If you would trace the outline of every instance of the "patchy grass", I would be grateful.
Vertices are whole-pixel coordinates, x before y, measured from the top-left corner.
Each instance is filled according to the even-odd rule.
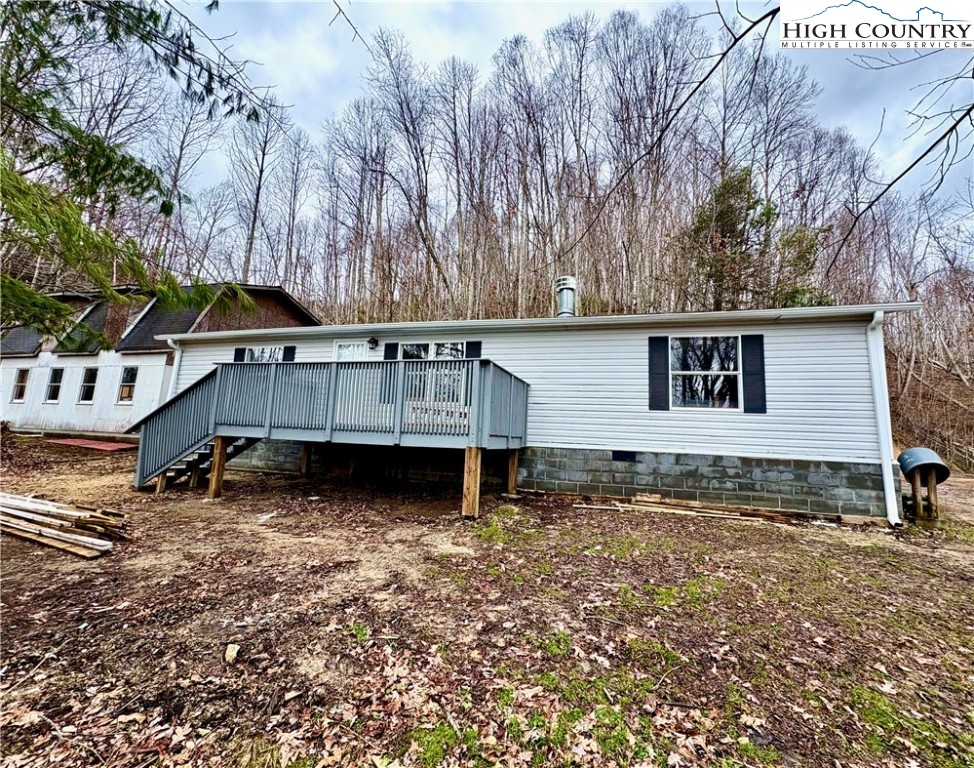
[[[549,656],[557,658],[567,656],[570,652],[572,648],[572,638],[570,634],[562,629],[549,633],[536,641],[538,646],[542,648]]]
[[[13,767],[176,764],[277,768],[325,765],[474,766],[701,766],[725,768],[796,765],[971,767],[974,763],[974,637],[970,617],[974,559],[967,526],[948,515],[941,526],[893,535],[879,531],[735,524],[731,521],[574,509],[570,500],[537,497],[517,507],[483,501],[484,518],[474,523],[457,520],[455,493],[372,489],[228,472],[223,500],[206,502],[203,492],[177,488],[160,496],[130,490],[132,458],[51,451],[34,441],[29,460],[5,478],[5,490],[125,508],[133,517],[135,539],[91,563],[17,541],[3,540],[2,629],[4,638],[0,762]],[[234,665],[222,661],[229,642],[242,648]]]
[[[906,745],[912,752],[921,756],[924,765],[934,768],[970,768],[974,763],[974,729],[970,729],[965,733],[955,734],[936,721],[924,719],[900,710],[890,698],[869,687],[857,685],[851,690],[850,703],[867,729],[865,744],[869,751],[880,757],[897,752],[897,745]],[[968,723],[974,727],[974,713],[968,711]]]
[[[418,729],[412,732],[411,740],[419,746],[419,762],[426,768],[436,768],[459,743],[458,734],[449,724],[441,723],[432,728]],[[469,734],[465,733],[466,739],[465,744],[469,745]]]
[[[349,630],[351,633],[359,643],[366,643],[370,638],[371,633],[368,625],[362,622],[356,621],[349,626]]]

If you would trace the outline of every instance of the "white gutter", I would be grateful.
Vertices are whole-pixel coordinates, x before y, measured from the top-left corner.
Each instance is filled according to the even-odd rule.
[[[173,397],[177,378],[181,364],[181,359],[183,350],[179,343],[172,338],[167,338],[166,340],[169,347],[175,350],[173,369],[170,378],[168,390],[166,397],[166,402]]]
[[[348,335],[374,335],[380,338],[394,334],[428,335],[432,333],[460,332],[465,333],[535,330],[578,330],[586,328],[606,328],[708,325],[725,326],[732,323],[776,323],[863,319],[874,315],[877,310],[885,312],[916,311],[921,307],[919,303],[837,306],[713,312],[673,313],[649,315],[620,315],[561,318],[548,317],[515,319],[461,320],[363,324],[338,326],[313,326],[174,334],[155,337],[194,344],[223,341],[260,340],[299,340],[305,338],[331,338]]]
[[[887,520],[892,527],[902,527],[902,522],[899,516],[893,467],[892,432],[890,413],[888,405],[888,388],[883,333],[884,311],[876,310],[866,332],[868,357],[881,460],[881,467]]]

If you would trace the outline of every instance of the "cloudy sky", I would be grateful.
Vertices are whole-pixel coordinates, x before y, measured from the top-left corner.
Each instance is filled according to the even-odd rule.
[[[333,20],[335,7],[331,0],[222,0],[219,11],[208,16],[200,3],[187,3],[186,13],[211,35],[225,37],[233,56],[252,61],[251,78],[255,83],[274,86],[280,100],[292,106],[297,123],[316,136],[323,121],[362,92],[370,55],[343,19]],[[651,18],[667,1],[548,2],[540,0],[473,2],[407,2],[340,0],[349,17],[367,40],[382,26],[402,31],[417,58],[432,66],[453,54],[477,64],[483,73],[490,70],[491,56],[505,38],[521,33],[539,42],[545,30],[572,15],[589,11],[604,18],[620,7],[635,10],[644,18]],[[865,145],[873,144],[888,176],[894,176],[930,138],[922,134],[909,138],[909,110],[921,93],[923,84],[938,76],[956,70],[971,53],[945,50],[909,66],[882,71],[865,71],[857,66],[849,50],[792,50],[783,54],[806,66],[825,90],[816,107],[821,121],[828,126],[844,125]],[[713,0],[689,0],[683,4],[716,24]],[[742,12],[759,17],[769,6],[764,2],[741,2]],[[893,11],[898,5],[915,7],[915,0],[885,0],[883,7]],[[953,173],[952,186],[959,186],[961,176],[970,176],[970,166]],[[777,23],[767,43],[772,50],[779,46]],[[825,7],[821,0],[799,0],[803,5]],[[959,0],[939,0],[939,5],[956,5]],[[956,98],[972,99],[969,90]],[[734,4],[729,3],[725,11],[734,14]]]

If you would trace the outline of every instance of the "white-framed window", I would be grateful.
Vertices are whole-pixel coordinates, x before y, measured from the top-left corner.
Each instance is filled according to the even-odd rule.
[[[46,392],[45,402],[52,403],[56,403],[59,399],[64,370],[63,368],[51,368],[49,375],[49,379]]]
[[[16,370],[12,393],[11,402],[19,403],[25,401],[27,386],[29,378],[30,369],[26,368],[21,368]]]
[[[281,362],[283,355],[283,346],[269,346],[265,347],[246,347],[245,362],[258,362],[262,363]]]
[[[740,356],[740,338],[736,336],[687,336],[683,337],[670,337],[670,408],[707,408],[733,410],[740,410],[742,402]]]
[[[463,403],[467,395],[467,377],[459,367],[422,370],[407,372],[406,385],[406,400],[420,400],[439,403]],[[432,342],[406,343],[400,345],[400,359],[408,361],[415,360],[463,360],[465,356],[465,342]]]
[[[424,342],[422,343],[405,343],[400,345],[400,360],[417,360],[436,359],[440,360],[459,359],[465,359],[465,342]]]
[[[93,403],[98,373],[98,368],[94,367],[87,367],[83,369],[81,386],[79,390],[78,401],[79,404]]]
[[[124,403],[132,403],[134,399],[135,390],[138,373],[138,366],[132,366],[130,367],[123,367],[119,386],[117,402],[121,404]]]
[[[367,359],[368,353],[368,343],[365,341],[335,341],[334,359],[338,362],[358,361]]]

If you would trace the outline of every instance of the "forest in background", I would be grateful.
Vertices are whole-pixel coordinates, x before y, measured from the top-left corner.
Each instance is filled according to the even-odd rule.
[[[67,30],[57,43],[71,66],[71,84],[59,107],[77,126],[147,161],[172,193],[172,215],[144,196],[95,194],[78,200],[89,222],[135,242],[151,267],[185,278],[280,284],[313,307],[326,323],[549,315],[555,276],[576,275],[583,314],[689,311],[907,300],[923,302],[923,313],[891,317],[889,328],[890,386],[896,423],[904,440],[922,441],[958,463],[974,461],[974,185],[959,194],[893,190],[857,222],[855,216],[894,173],[844,130],[826,129],[815,118],[821,87],[789,58],[751,43],[735,47],[708,83],[683,104],[729,39],[704,27],[684,6],[671,5],[647,19],[622,10],[601,21],[592,15],[575,16],[535,37],[513,37],[500,43],[488,72],[456,58],[437,63],[418,62],[399,33],[384,30],[368,42],[374,58],[359,97],[310,136],[271,95],[261,119],[210,119],[206,103],[186,99],[154,61],[136,46],[115,46]],[[84,287],[63,263],[20,248],[2,216],[2,271],[42,291]],[[17,120],[3,120],[3,146],[20,172],[58,189],[60,167],[27,160],[21,150],[35,140]],[[11,67],[3,70],[25,79],[13,87],[43,89],[47,69]]]

